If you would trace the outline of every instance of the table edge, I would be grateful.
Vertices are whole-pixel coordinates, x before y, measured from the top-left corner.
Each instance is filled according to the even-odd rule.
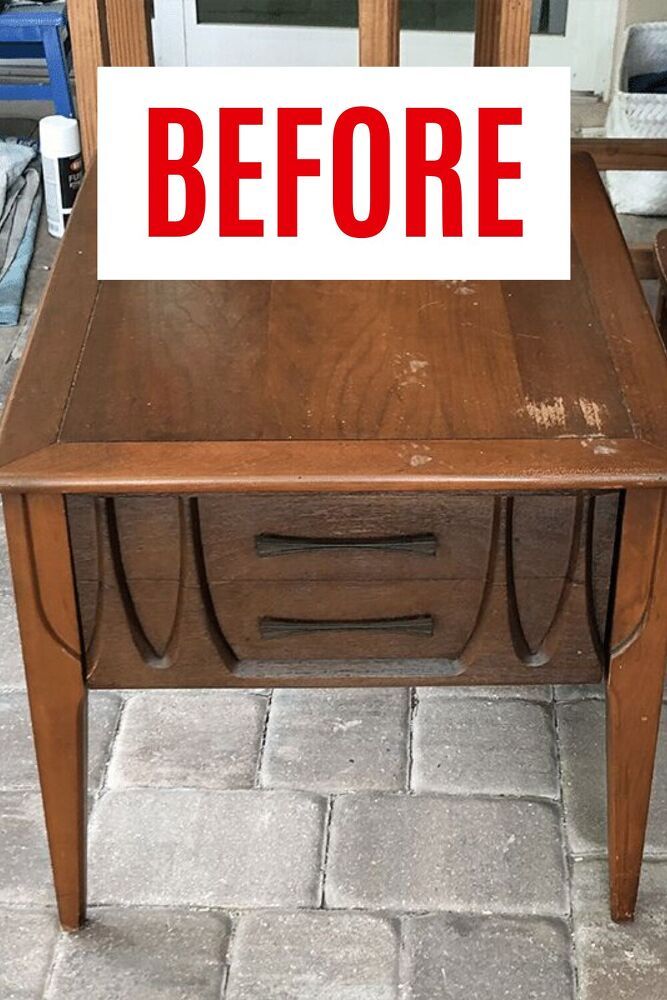
[[[261,441],[52,444],[0,468],[0,493],[52,492],[63,493],[133,493],[288,492],[519,491],[600,490],[667,486],[667,450],[645,441],[594,437],[550,440],[446,441]]]

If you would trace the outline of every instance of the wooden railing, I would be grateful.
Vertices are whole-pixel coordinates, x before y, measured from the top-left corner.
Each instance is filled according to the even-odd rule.
[[[77,86],[78,109],[85,159],[92,160],[96,147],[96,122],[97,112],[96,73],[98,65],[149,66],[154,63],[150,20],[151,0],[67,0]],[[475,39],[475,64],[481,66],[528,66],[532,0],[477,0]],[[394,66],[400,63],[400,0],[359,0],[359,61],[361,66]],[[617,139],[593,138],[572,140],[572,151],[590,153],[600,170],[667,170],[667,139]],[[647,245],[630,246],[637,272],[641,278],[658,276],[653,249]]]

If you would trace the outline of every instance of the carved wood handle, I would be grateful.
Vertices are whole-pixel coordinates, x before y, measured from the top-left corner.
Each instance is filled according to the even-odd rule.
[[[438,543],[436,536],[432,534],[404,535],[372,538],[310,538],[269,534],[261,534],[255,537],[256,554],[261,557],[269,557],[293,554],[304,552],[316,552],[342,550],[369,550],[410,553],[427,556],[436,556]]]
[[[293,635],[328,632],[347,632],[351,631],[390,632],[429,636],[433,636],[433,619],[431,615],[417,615],[413,616],[377,619],[339,620],[308,620],[265,617],[258,620],[261,639],[271,639]]]

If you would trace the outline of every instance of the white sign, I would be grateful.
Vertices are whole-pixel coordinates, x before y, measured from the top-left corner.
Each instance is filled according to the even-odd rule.
[[[570,279],[570,78],[566,68],[233,68],[106,68],[99,70],[99,277],[105,279]]]

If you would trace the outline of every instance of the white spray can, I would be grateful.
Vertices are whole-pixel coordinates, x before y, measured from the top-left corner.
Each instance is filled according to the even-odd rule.
[[[78,121],[58,114],[41,119],[39,129],[48,231],[52,236],[62,237],[83,177],[83,165]]]

